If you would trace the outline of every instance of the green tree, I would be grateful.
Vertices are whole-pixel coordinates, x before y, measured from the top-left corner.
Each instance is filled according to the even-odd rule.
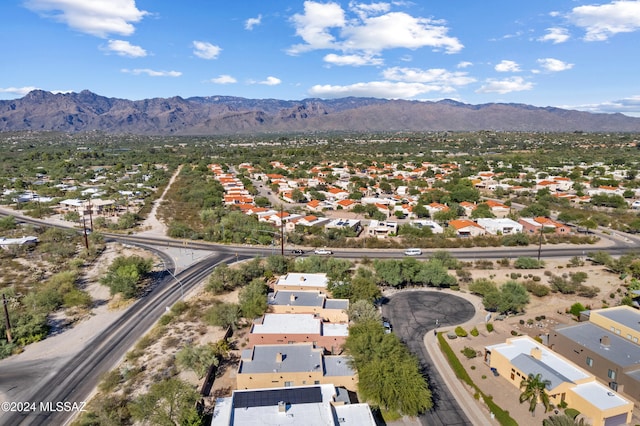
[[[213,346],[208,344],[197,346],[193,346],[189,344],[176,353],[176,361],[178,365],[185,369],[192,370],[197,374],[199,378],[203,378],[212,364],[218,366],[219,361],[218,356]]]
[[[231,327],[235,329],[237,327],[240,316],[240,309],[239,305],[232,303],[219,303],[211,307],[205,312],[204,317],[206,322],[212,325],[224,328]]]
[[[240,310],[243,316],[248,319],[252,319],[260,316],[265,313],[268,307],[267,302],[267,287],[263,280],[256,278],[249,283],[246,287],[242,288],[239,294],[239,300]]]
[[[349,319],[355,323],[366,321],[380,321],[381,317],[374,305],[370,301],[361,299],[351,303],[348,309],[348,313]]]
[[[543,380],[542,375],[539,373],[535,375],[529,374],[527,378],[523,379],[520,384],[520,388],[523,392],[520,394],[519,399],[520,403],[529,402],[529,410],[535,417],[535,412],[538,402],[542,402],[546,413],[550,408],[550,403],[549,396],[545,390],[552,384],[549,380]]]
[[[138,396],[129,406],[129,410],[134,420],[141,422],[148,422],[155,425],[164,426],[169,426],[189,424],[193,424],[199,417],[196,411],[195,404],[199,398],[197,391],[189,384],[176,378],[171,378],[166,380],[152,384],[148,393]]]
[[[517,313],[522,311],[529,301],[529,295],[525,287],[515,281],[509,281],[500,287],[500,301],[498,306],[498,310],[503,313]]]

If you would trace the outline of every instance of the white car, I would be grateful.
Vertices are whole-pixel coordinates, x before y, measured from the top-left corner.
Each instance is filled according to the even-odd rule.
[[[404,254],[408,256],[417,256],[422,255],[422,250],[418,248],[412,248],[405,250]]]
[[[319,255],[330,255],[334,253],[330,250],[322,248],[320,248],[314,250],[314,254]]]

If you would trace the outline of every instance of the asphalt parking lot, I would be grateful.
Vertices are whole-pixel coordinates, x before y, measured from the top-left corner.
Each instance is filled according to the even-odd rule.
[[[382,306],[382,313],[391,323],[393,330],[408,347],[412,353],[418,357],[423,373],[427,378],[433,396],[434,408],[420,416],[419,420],[422,425],[471,425],[471,423],[447,387],[428,354],[424,344],[424,335],[440,327],[449,327],[469,321],[475,315],[475,308],[471,303],[462,298],[442,292],[434,291],[410,291],[397,293],[389,297]]]

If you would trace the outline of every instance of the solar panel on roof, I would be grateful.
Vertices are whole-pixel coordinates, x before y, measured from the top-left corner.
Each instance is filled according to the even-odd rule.
[[[322,396],[321,387],[317,387],[297,388],[288,388],[264,390],[258,390],[247,392],[236,392],[233,396],[233,402],[234,408],[244,408],[268,406],[277,406],[280,401],[290,404],[322,403]]]

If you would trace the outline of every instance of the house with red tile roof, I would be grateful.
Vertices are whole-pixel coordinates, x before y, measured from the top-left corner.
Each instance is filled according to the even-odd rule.
[[[454,228],[456,232],[456,235],[463,237],[472,237],[484,235],[486,234],[486,230],[481,226],[475,222],[467,219],[456,219],[448,222],[448,225]]]
[[[508,216],[510,212],[510,207],[509,207],[502,203],[494,200],[486,200],[484,203],[488,205],[492,213],[498,218],[504,218]]]
[[[523,225],[523,232],[530,234],[539,234],[543,229],[545,233],[548,230],[553,230],[554,234],[565,235],[571,233],[571,228],[566,225],[545,217],[537,217],[533,218],[520,218],[518,222]]]

